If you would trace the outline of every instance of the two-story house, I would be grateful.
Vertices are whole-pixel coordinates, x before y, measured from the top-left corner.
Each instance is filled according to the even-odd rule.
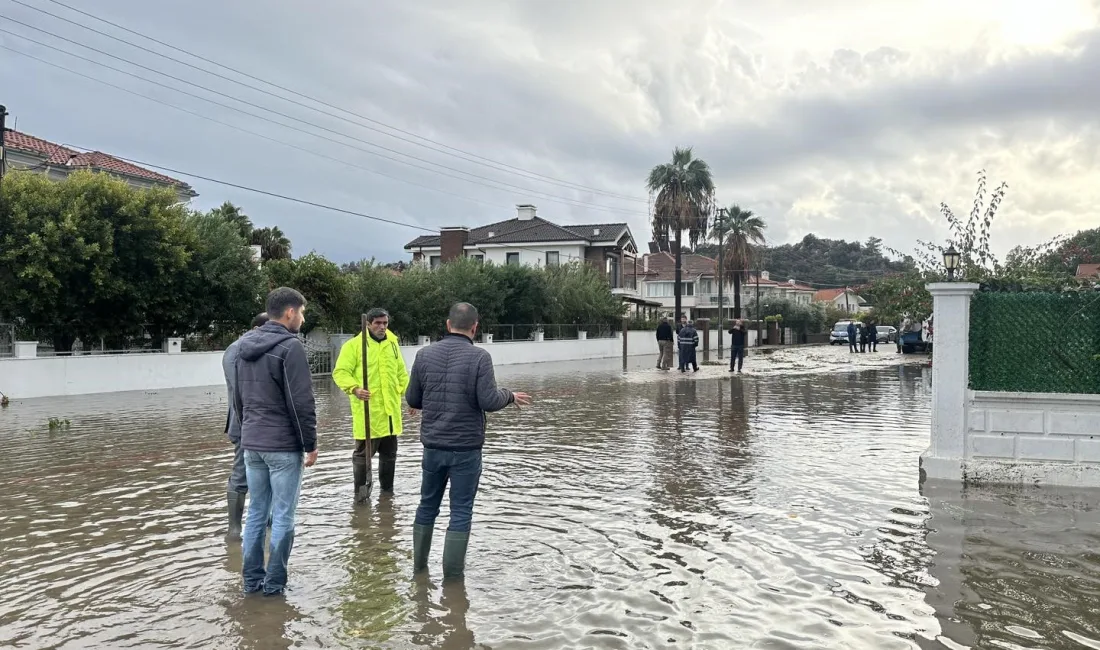
[[[181,202],[186,202],[198,195],[189,184],[128,162],[101,152],[81,152],[11,129],[6,129],[4,135],[4,152],[5,166],[9,169],[22,169],[41,173],[52,180],[62,180],[74,172],[83,169],[110,174],[127,182],[130,186],[141,189],[168,187],[175,190]]]
[[[818,291],[814,295],[814,302],[828,305],[845,311],[852,314],[864,313],[871,309],[866,300],[850,289],[840,288],[835,289],[825,289]]]
[[[703,318],[718,319],[720,306],[717,277],[717,261],[711,257],[685,252],[681,262],[681,308],[692,319]],[[744,278],[741,284],[742,317],[755,317],[752,308],[759,295],[760,305],[767,305],[769,301],[785,300],[802,304],[810,304],[814,293],[813,288],[793,280],[781,281],[772,280],[768,271],[762,271],[758,274]],[[671,313],[675,305],[675,258],[671,252],[660,251],[643,255],[642,269],[639,275],[643,298],[660,302],[662,311]],[[726,282],[722,289],[721,305],[724,309],[722,316],[726,321],[734,317],[734,284],[731,275],[726,274]]]
[[[420,236],[405,245],[404,249],[412,253],[413,263],[429,265],[432,269],[455,259],[469,258],[501,265],[511,264],[545,267],[577,262],[587,263],[599,270],[607,279],[614,293],[639,307],[657,307],[656,303],[639,299],[636,282],[638,271],[637,247],[627,223],[575,225],[559,225],[538,216],[536,206],[529,204],[516,205],[516,217],[471,229],[463,226],[442,228],[439,233]]]

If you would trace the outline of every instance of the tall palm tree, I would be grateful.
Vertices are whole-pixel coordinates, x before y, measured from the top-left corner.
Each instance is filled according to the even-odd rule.
[[[761,217],[757,216],[750,210],[744,210],[735,204],[718,211],[711,237],[722,240],[724,246],[723,267],[733,270],[734,288],[734,318],[741,318],[741,286],[745,270],[751,267],[759,257],[759,247],[764,245],[766,224]]]
[[[251,244],[261,246],[261,253],[262,261],[266,262],[273,259],[291,259],[291,242],[279,228],[275,227],[255,229],[252,233]]]
[[[714,195],[714,185],[709,165],[704,161],[693,156],[692,148],[682,148],[676,147],[671,162],[655,166],[647,178],[647,190],[656,196],[653,209],[652,228],[655,241],[668,243],[670,231],[675,234],[675,316],[678,320],[681,311],[682,253],[682,232],[687,229],[690,243],[694,247],[705,237],[707,230],[707,220],[712,207]]]
[[[239,207],[227,201],[223,203],[220,207],[211,210],[211,214],[219,217],[236,227],[245,241],[251,241],[254,228],[252,223],[249,217],[243,213]]]

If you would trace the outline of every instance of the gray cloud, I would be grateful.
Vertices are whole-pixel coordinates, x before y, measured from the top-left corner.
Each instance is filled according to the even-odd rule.
[[[1012,185],[997,243],[1003,248],[1096,223],[1097,168],[1100,32],[1083,33],[1067,52],[993,55],[981,38],[967,51],[919,50],[889,40],[861,48],[795,45],[779,59],[768,25],[797,8],[774,2],[756,15],[733,14],[722,2],[520,2],[335,3],[324,13],[285,2],[193,2],[186,12],[152,9],[130,12],[124,4],[101,1],[80,4],[88,11],[384,122],[509,165],[644,200],[642,183],[648,168],[667,159],[673,146],[688,144],[713,165],[723,202],[738,202],[767,217],[773,239],[797,238],[810,231],[826,237],[882,237],[888,245],[909,249],[913,239],[943,236],[936,205],[943,199],[964,210],[972,195],[974,174],[981,166]],[[641,241],[648,236],[644,204],[560,187],[457,160],[202,75],[7,4],[1,12],[292,115],[300,129],[277,127],[134,81],[4,37],[0,42],[253,131],[443,192],[436,192],[288,149],[0,52],[0,82],[21,129],[52,140],[87,146],[427,227],[481,223],[510,216],[515,203],[534,201],[546,217],[565,223],[627,219]],[[242,204],[258,223],[282,225],[302,253],[314,248],[336,259],[405,257],[400,247],[419,232],[319,211],[195,180],[204,209],[227,199]],[[520,189],[494,189],[411,168],[310,136],[306,121],[501,182],[619,211],[556,203]]]

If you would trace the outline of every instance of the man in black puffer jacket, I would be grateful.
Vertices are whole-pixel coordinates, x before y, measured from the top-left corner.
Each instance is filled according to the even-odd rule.
[[[511,404],[521,406],[531,403],[528,395],[497,387],[491,355],[473,344],[478,325],[478,314],[475,306],[459,302],[450,309],[447,325],[448,334],[440,341],[417,352],[406,393],[406,400],[411,409],[422,409],[420,440],[423,446],[421,501],[416,513],[414,528],[414,572],[426,569],[434,524],[449,480],[450,484],[450,521],[444,542],[443,573],[445,578],[459,578],[463,575],[474,501],[482,468],[482,449],[485,437],[486,413],[500,410]]]

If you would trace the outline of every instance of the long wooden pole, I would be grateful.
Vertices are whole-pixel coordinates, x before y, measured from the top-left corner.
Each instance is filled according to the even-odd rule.
[[[628,362],[628,344],[629,322],[628,318],[624,317],[622,321],[622,368],[624,373],[627,372]]]
[[[372,453],[371,425],[370,416],[370,401],[363,402],[366,444],[366,483],[367,495],[369,496],[373,486]],[[367,315],[363,313],[361,334],[362,342],[362,389],[369,391],[368,358],[368,331],[369,323]]]

